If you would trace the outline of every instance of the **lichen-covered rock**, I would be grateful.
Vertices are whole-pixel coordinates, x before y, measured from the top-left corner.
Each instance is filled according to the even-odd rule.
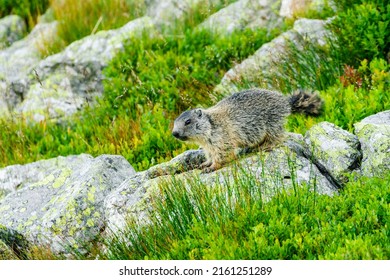
[[[198,167],[205,159],[205,155],[202,149],[197,150],[189,150],[179,155],[171,160],[171,161],[153,166],[146,171],[146,176],[149,178],[153,178],[164,175],[172,175],[189,171]]]
[[[0,19],[0,49],[2,49],[23,38],[27,31],[25,22],[24,21],[20,16],[14,15],[10,15]]]
[[[39,49],[42,43],[52,40],[57,31],[57,22],[51,22],[49,23],[45,23],[37,24],[28,36],[23,39],[16,42],[9,47],[0,51],[0,80],[6,80],[10,83],[13,83],[25,77],[34,65],[39,62],[41,55]]]
[[[279,4],[277,2],[275,8],[275,1],[265,0],[257,1],[259,0],[241,0],[231,4],[212,15],[201,24],[200,24],[199,28],[210,30],[216,33],[228,34],[236,30],[247,28],[264,28],[271,29],[281,26],[282,21],[275,11],[279,8]]]
[[[106,233],[109,234],[123,230],[126,226],[127,220],[131,214],[134,217],[140,222],[147,222],[146,212],[148,208],[149,201],[151,196],[157,188],[160,180],[163,177],[149,178],[147,172],[140,172],[130,178],[126,179],[120,186],[108,195],[104,203],[104,215],[106,218]]]
[[[0,190],[6,195],[19,189],[27,187],[40,181],[52,173],[57,169],[67,168],[73,170],[83,164],[90,164],[93,159],[92,155],[82,154],[80,155],[73,155],[65,157],[59,156],[59,157],[46,160],[41,160],[33,163],[22,165],[13,165],[0,169]]]
[[[126,218],[130,216],[143,223],[147,223],[147,213],[150,208],[151,201],[159,199],[159,187],[164,184],[172,184],[172,181],[182,181],[190,189],[187,183],[194,180],[200,182],[209,187],[233,181],[233,176],[255,176],[263,192],[263,198],[267,200],[281,189],[290,188],[295,184],[306,184],[319,193],[331,195],[337,192],[337,187],[330,182],[312,162],[303,156],[302,138],[294,136],[286,142],[286,146],[260,156],[256,154],[242,159],[235,164],[230,164],[219,170],[205,175],[198,169],[191,170],[184,168],[184,172],[174,175],[179,170],[178,166],[197,167],[204,158],[203,154],[200,150],[194,151],[187,151],[185,155],[181,155],[169,162],[154,167],[150,170],[139,173],[123,182],[121,186],[113,191],[107,198],[105,202],[105,215],[107,219],[107,225],[110,230],[116,232],[124,229],[126,225]],[[193,160],[192,165],[187,164]],[[167,171],[172,171],[171,175]]]
[[[354,125],[356,134],[360,140],[363,157],[361,167],[362,175],[371,177],[374,176],[380,176],[383,174],[388,174],[390,171],[390,110],[389,110],[368,117],[359,122]]]
[[[125,228],[127,215],[131,214],[136,215],[138,220],[142,220],[145,216],[145,211],[147,208],[147,201],[157,188],[162,178],[170,177],[176,174],[184,173],[197,168],[205,159],[205,155],[201,149],[199,150],[190,150],[183,153],[172,159],[171,161],[153,166],[146,171],[140,172],[125,180],[120,187],[116,189],[109,195],[105,201],[105,217],[107,217],[107,227],[113,230],[121,229]]]
[[[309,158],[310,158],[317,164],[319,164],[324,167],[331,176],[340,184],[345,183],[347,179],[346,175],[358,168],[361,159],[360,142],[356,136],[328,122],[322,122],[309,129],[305,135],[304,140],[306,144],[306,152]]]
[[[280,64],[285,56],[291,44],[295,45],[296,48],[301,49],[303,45],[307,40],[311,43],[320,45],[322,46],[326,44],[326,37],[330,37],[330,33],[325,28],[326,21],[313,19],[302,19],[295,21],[294,28],[282,34],[274,39],[270,42],[265,44],[252,55],[231,69],[225,74],[220,83],[215,89],[215,91],[221,94],[227,94],[238,91],[240,85],[245,85],[246,88],[252,86],[259,86],[255,83],[263,77],[269,77],[274,76],[274,72],[278,70],[274,67]],[[271,85],[267,85],[267,87],[271,87]]]
[[[125,179],[136,172],[122,156],[103,155],[96,158],[85,157],[77,163],[77,159],[64,166],[56,166],[42,178],[29,183],[9,194],[0,201],[0,223],[6,228],[24,236],[28,241],[49,246],[55,252],[66,252],[69,246],[77,250],[79,244],[84,245],[94,239],[105,226],[103,212],[103,201],[112,190],[120,186]]]

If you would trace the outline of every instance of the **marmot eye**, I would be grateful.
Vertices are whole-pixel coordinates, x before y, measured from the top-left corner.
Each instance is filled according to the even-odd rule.
[[[191,123],[191,119],[187,119],[185,122],[185,125],[189,125]]]

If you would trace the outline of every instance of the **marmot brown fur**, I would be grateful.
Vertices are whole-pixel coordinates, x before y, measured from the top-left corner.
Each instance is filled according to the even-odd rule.
[[[207,160],[201,166],[205,172],[210,172],[218,169],[231,158],[235,151],[240,148],[251,148],[258,147],[262,149],[269,149],[276,144],[281,142],[284,138],[285,130],[284,132],[285,119],[289,114],[297,112],[304,113],[311,115],[319,115],[322,104],[322,102],[317,94],[309,93],[299,90],[294,94],[286,96],[278,92],[262,89],[251,89],[235,93],[222,100],[214,106],[207,109],[195,109],[184,112],[175,120],[172,135],[178,139],[195,143],[201,146],[205,153]]]

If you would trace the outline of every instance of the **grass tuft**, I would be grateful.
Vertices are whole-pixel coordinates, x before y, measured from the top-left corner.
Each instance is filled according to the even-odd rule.
[[[162,187],[157,199],[153,201],[149,214],[150,223],[141,225],[134,220],[125,231],[108,241],[106,245],[107,250],[98,257],[105,259],[388,259],[390,255],[389,237],[390,207],[390,191],[386,180],[390,179],[364,178],[349,183],[337,196],[331,197],[311,191],[316,185],[299,185],[292,183],[293,188],[286,189],[282,188],[277,191],[275,196],[266,203],[262,200],[265,186],[262,182],[266,178],[259,178],[248,170],[244,175],[237,177],[225,177],[225,184],[218,184],[212,187],[203,184],[197,178],[184,182],[174,179]]]

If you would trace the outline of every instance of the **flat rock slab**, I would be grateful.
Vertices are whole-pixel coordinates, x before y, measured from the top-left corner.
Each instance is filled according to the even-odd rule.
[[[103,202],[107,195],[114,189],[120,186],[125,179],[135,173],[131,165],[121,156],[102,155],[96,158],[84,156],[79,164],[74,162],[69,164],[53,167],[43,179],[32,180],[28,175],[32,183],[26,183],[21,187],[5,196],[0,202],[0,225],[23,236],[28,240],[41,245],[48,245],[55,252],[65,252],[71,247],[76,250],[79,244],[86,244],[95,238],[104,229]],[[44,162],[41,166],[43,168],[48,162]],[[36,171],[37,177],[42,171]],[[23,171],[23,168],[18,170]]]

